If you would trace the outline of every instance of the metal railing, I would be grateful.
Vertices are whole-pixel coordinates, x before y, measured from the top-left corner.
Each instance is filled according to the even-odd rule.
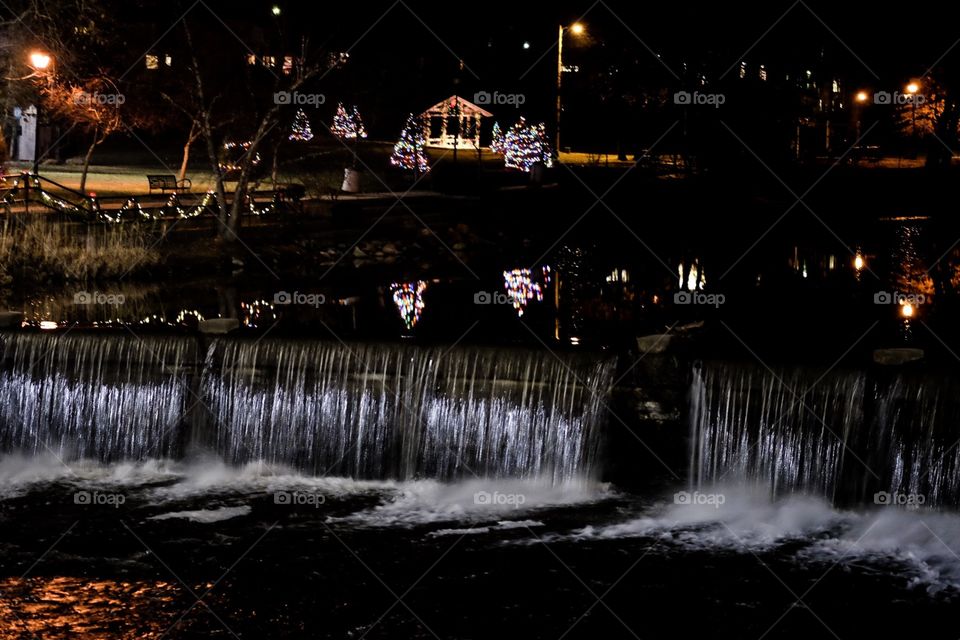
[[[17,212],[29,216],[33,205],[36,211],[51,211],[61,215],[70,221],[90,224],[144,221],[150,222],[162,219],[187,219],[205,215],[216,216],[218,207],[213,192],[190,194],[171,193],[165,200],[158,201],[155,195],[131,195],[99,196],[86,194],[38,174],[24,172],[16,175],[0,176],[0,204],[8,217]],[[290,205],[291,201],[284,190],[254,191],[247,193],[241,215],[263,216],[273,214]]]

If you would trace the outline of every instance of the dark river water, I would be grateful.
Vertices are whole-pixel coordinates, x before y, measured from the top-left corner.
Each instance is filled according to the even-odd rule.
[[[838,510],[821,499],[797,494],[776,501],[741,486],[705,487],[687,496],[653,490],[643,496],[597,482],[572,480],[560,485],[535,480],[369,481],[301,475],[288,469],[253,463],[236,468],[209,459],[106,464],[8,456],[2,460],[0,638],[399,638],[489,638],[493,637],[658,638],[704,636],[749,638],[952,637],[960,582],[960,517],[953,513],[885,507]]]

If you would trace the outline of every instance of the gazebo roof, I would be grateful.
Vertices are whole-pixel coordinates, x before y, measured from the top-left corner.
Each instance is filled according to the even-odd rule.
[[[493,114],[481,108],[469,101],[459,96],[453,95],[447,99],[436,104],[423,112],[422,116],[435,116],[446,115],[458,102],[462,115],[471,116],[492,117]]]

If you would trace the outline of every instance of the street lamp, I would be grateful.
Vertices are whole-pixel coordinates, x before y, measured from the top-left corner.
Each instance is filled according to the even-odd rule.
[[[555,147],[558,159],[560,155],[560,128],[562,105],[562,80],[563,66],[562,57],[564,32],[568,30],[575,36],[579,36],[585,33],[585,28],[582,23],[576,22],[568,26],[559,25],[558,40],[557,75],[557,91],[556,114]]]
[[[917,145],[916,115],[917,99],[916,97],[920,87],[917,82],[911,82],[905,87],[906,93],[911,96],[912,109],[911,110],[912,114],[911,119],[912,134],[914,139],[914,152],[918,152]]]
[[[855,101],[858,105],[855,110],[856,139],[858,146],[861,135],[862,107],[869,99],[869,95],[866,91],[862,90],[856,93],[855,97]]]
[[[30,66],[39,71],[44,71],[49,67],[52,61],[51,56],[43,52],[35,51],[29,55],[30,62]]]
[[[33,68],[34,74],[38,76],[43,75],[51,67],[53,60],[52,56],[42,51],[34,51],[29,54],[29,66]],[[34,149],[34,155],[32,171],[34,175],[38,175],[39,157],[40,129],[41,110],[42,100],[38,99],[35,106]]]

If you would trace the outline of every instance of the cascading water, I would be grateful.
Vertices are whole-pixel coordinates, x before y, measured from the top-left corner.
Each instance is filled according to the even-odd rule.
[[[86,336],[74,334],[9,334],[3,336],[3,365],[0,374],[0,449],[37,455],[51,453],[61,459],[92,458],[107,461],[176,455],[182,422],[187,418],[189,369],[197,362],[197,343],[192,339],[124,336]]]
[[[197,339],[100,335],[3,333],[3,358],[0,370],[0,451],[37,455],[51,453],[64,460],[87,458],[109,461],[180,457],[188,445],[212,448],[231,462],[263,461],[293,466],[320,475],[345,475],[360,478],[452,478],[461,477],[548,478],[557,483],[596,474],[604,403],[612,382],[613,362],[582,356],[556,357],[548,353],[507,349],[445,348],[282,341],[253,342],[224,339],[211,343],[202,362]]]
[[[281,462],[323,474],[332,473],[357,477],[450,478],[462,476],[549,477],[556,483],[596,471],[603,402],[611,384],[612,363],[585,358],[558,359],[548,353],[472,348],[454,349],[273,341],[266,343],[221,341],[211,346],[204,392],[211,401],[217,448],[232,461],[263,460]]]
[[[920,497],[926,505],[960,505],[960,399],[955,384],[902,375],[887,378],[847,372],[833,373],[801,369],[770,371],[760,367],[710,363],[695,370],[691,394],[691,480],[696,487],[729,482],[749,483],[764,487],[773,495],[804,492],[822,495],[838,503],[871,502],[877,492]]]

